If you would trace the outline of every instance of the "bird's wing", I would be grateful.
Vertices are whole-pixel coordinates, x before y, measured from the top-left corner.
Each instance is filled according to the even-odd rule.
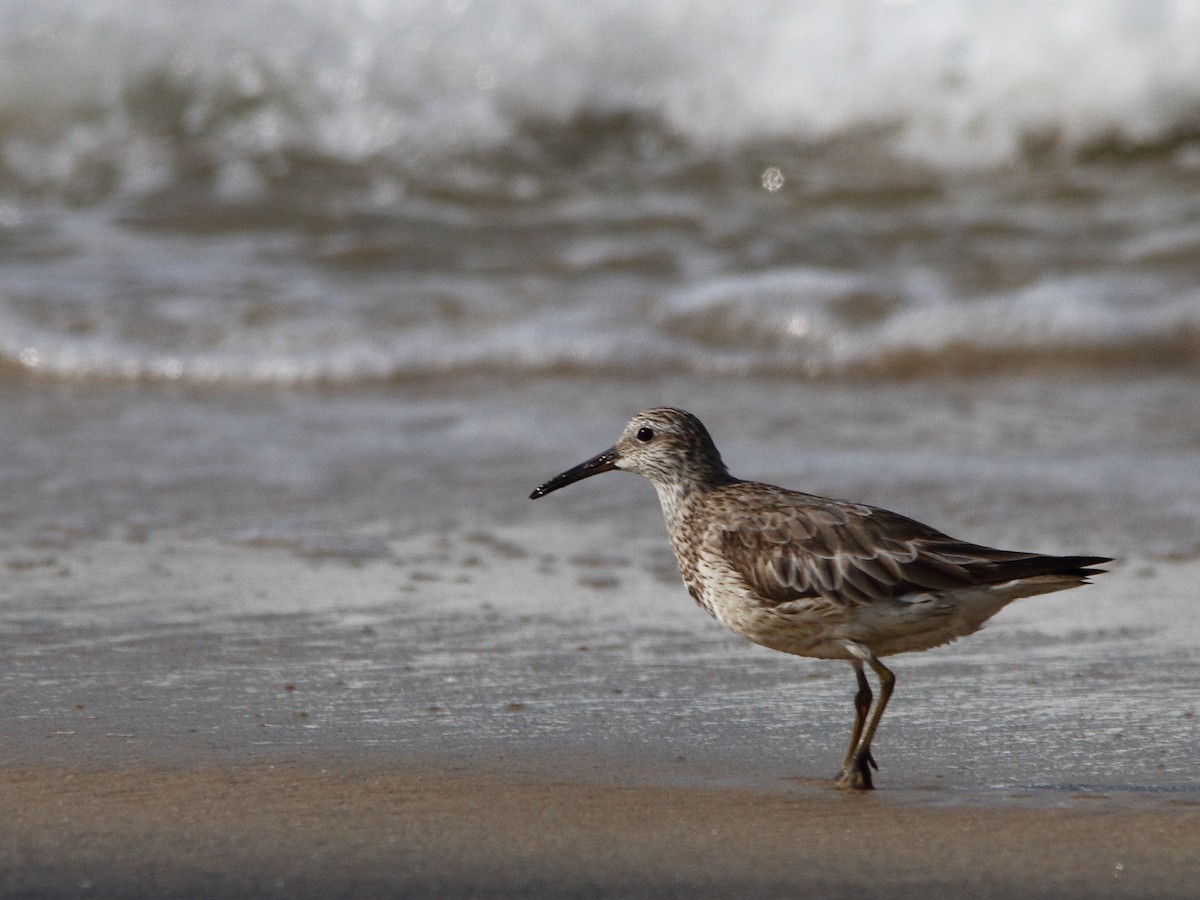
[[[787,502],[744,508],[722,518],[708,537],[723,558],[762,601],[777,603],[818,596],[840,605],[863,605],[933,591],[954,589],[994,580],[980,577],[979,565],[984,559],[1000,564],[1037,555],[995,550],[958,541],[904,516],[874,507],[787,492]]]

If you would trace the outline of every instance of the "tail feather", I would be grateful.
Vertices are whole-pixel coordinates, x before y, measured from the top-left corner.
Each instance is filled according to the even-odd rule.
[[[1086,583],[1089,577],[1106,573],[1106,569],[1095,567],[1111,561],[1110,558],[1082,556],[1052,556],[1029,554],[1006,559],[994,559],[976,562],[966,567],[970,574],[981,584],[998,583],[1042,576],[1056,576],[1061,578],[1076,579],[1081,583]]]

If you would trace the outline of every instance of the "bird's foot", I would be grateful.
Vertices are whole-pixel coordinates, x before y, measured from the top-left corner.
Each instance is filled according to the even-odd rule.
[[[855,790],[870,790],[874,788],[871,770],[878,770],[878,766],[869,749],[853,754],[849,762],[841,768],[834,785],[840,789]]]

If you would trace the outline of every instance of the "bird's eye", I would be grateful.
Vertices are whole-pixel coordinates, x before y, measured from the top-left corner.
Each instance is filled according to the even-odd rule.
[[[637,440],[644,443],[652,440],[655,435],[653,429],[646,427],[642,427],[637,431],[636,436]]]

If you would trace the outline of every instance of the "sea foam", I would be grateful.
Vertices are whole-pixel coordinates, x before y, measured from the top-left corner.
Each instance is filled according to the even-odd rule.
[[[257,0],[232,8],[217,0],[168,5],[148,0],[99,0],[92,2],[0,0],[0,161],[17,183],[41,190],[145,192],[169,183],[191,164],[213,166],[225,190],[251,194],[259,181],[305,157],[355,166],[371,162],[423,171],[465,154],[492,152],[512,143],[530,122],[560,126],[590,115],[640,115],[705,152],[767,139],[802,145],[868,134],[890,153],[937,166],[984,167],[1012,161],[1032,149],[1156,145],[1195,133],[1200,116],[1200,5],[1190,0],[1011,0],[860,0],[844,3],[749,0],[734,7],[683,0],[565,4],[551,0],[430,2]]]

